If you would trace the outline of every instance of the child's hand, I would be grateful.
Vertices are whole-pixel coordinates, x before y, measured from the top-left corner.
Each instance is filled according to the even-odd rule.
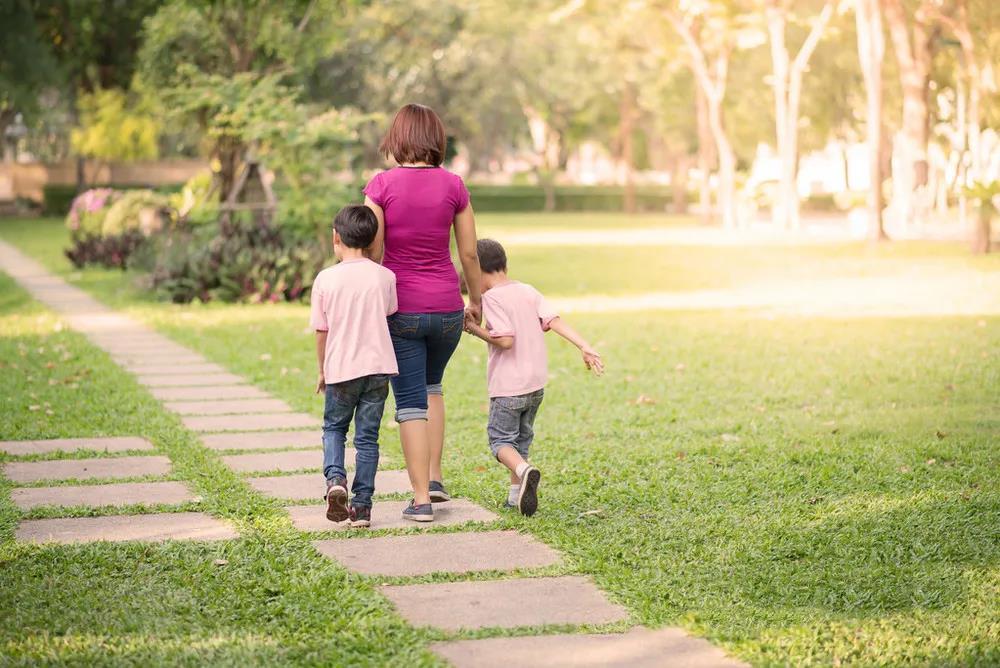
[[[324,376],[321,374],[318,378],[318,380],[315,392],[317,394],[321,394],[325,393],[326,385]]]
[[[603,362],[598,352],[589,347],[584,347],[581,351],[584,363],[588,370],[591,370],[595,375],[599,376],[603,374],[604,370]]]

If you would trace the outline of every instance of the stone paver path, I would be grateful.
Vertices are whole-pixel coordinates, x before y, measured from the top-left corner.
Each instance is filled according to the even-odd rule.
[[[247,482],[261,493],[271,497],[286,500],[317,500],[322,498],[325,493],[325,478],[319,473],[250,478]],[[376,474],[376,496],[388,494],[404,494],[410,492],[410,483],[405,470],[379,470]],[[353,484],[353,473],[348,472],[348,489]]]
[[[559,554],[544,544],[526,535],[513,531],[491,531],[487,532],[437,533],[412,536],[399,536],[318,541],[314,544],[321,553],[332,558],[349,570],[366,575],[395,576],[417,576],[440,572],[457,573],[534,568],[557,564],[560,560]]]
[[[312,449],[307,451],[286,451],[252,454],[222,456],[222,461],[234,471],[243,472],[297,471],[310,469],[319,470],[322,463],[322,458],[320,454]],[[353,449],[348,449],[346,460],[349,468],[354,458]]]
[[[115,313],[82,291],[46,273],[41,266],[0,241],[0,265],[38,299],[63,314],[69,324],[107,352],[191,429],[202,433],[203,444],[213,450],[265,450],[269,451],[222,456],[224,464],[239,472],[319,470],[321,464],[319,419],[298,412],[200,355],[122,314]],[[511,531],[420,532],[433,527],[497,521],[499,516],[464,499],[435,506],[435,522],[428,526],[402,520],[400,513],[407,501],[376,501],[372,510],[374,529],[412,529],[405,536],[355,537],[315,542],[317,549],[350,571],[371,577],[414,578],[432,573],[512,572],[547,567],[561,562],[558,552],[527,535]],[[565,576],[393,585],[380,588],[406,621],[447,631],[563,624],[601,624],[625,621],[626,610],[608,599],[587,577]],[[628,633],[495,638],[434,643],[432,650],[457,666],[661,666],[740,666],[704,640],[692,638],[679,629],[634,629]],[[94,541],[222,540],[237,537],[230,525],[202,513],[180,513],[25,520],[15,529],[20,541],[72,543]],[[193,499],[182,482],[19,488],[11,494],[18,507],[179,503]],[[166,457],[121,457],[102,459],[6,463],[3,472],[16,481],[167,474],[170,464]],[[137,439],[63,439],[44,442],[0,443],[0,450],[15,456],[78,449],[112,452],[153,449],[151,444]],[[323,496],[323,479],[319,473],[249,478],[248,483],[264,494],[285,500],[306,500]],[[324,504],[285,507],[296,529],[308,532],[347,529],[326,519]],[[376,477],[377,494],[405,492],[410,488],[404,471],[381,470]]]
[[[501,637],[478,640],[464,640],[434,643],[431,647],[434,652],[460,668],[508,668],[512,666],[529,666],[537,668],[736,668],[745,665],[730,658],[721,650],[705,640],[691,637],[681,629],[667,628],[656,630],[635,628],[623,634],[567,634],[525,637]]]
[[[259,412],[278,413],[283,412],[291,412],[291,408],[282,400],[268,398],[266,399],[238,399],[207,401],[181,401],[167,402],[163,405],[170,411],[186,416],[238,414],[242,413]]]
[[[131,456],[126,457],[54,460],[33,462],[10,462],[3,465],[4,474],[13,482],[34,482],[45,480],[127,478],[151,475],[164,475],[170,472],[170,460],[163,456]]]
[[[435,507],[435,519],[431,526],[401,519],[400,513],[408,501],[376,501],[372,508],[372,524],[375,529],[422,529],[461,524],[468,522],[493,522],[499,518],[493,513],[466,500],[454,498],[452,501]],[[308,505],[286,507],[296,528],[303,531],[347,530],[346,525],[333,523],[325,518],[325,505],[315,506]]]
[[[445,631],[472,630],[486,628],[511,628],[549,624],[600,624],[623,621],[629,616],[623,607],[609,602],[587,578],[575,576],[482,581],[388,586],[381,590],[395,605],[402,617],[415,626],[428,626]]]
[[[154,450],[153,446],[148,440],[137,437],[97,437],[93,438],[82,438],[17,441],[8,441],[0,442],[0,450],[11,455],[23,455],[42,454],[62,451],[66,453],[81,450],[92,450],[102,452],[119,452],[133,450]]]
[[[15,534],[19,541],[37,542],[76,543],[98,541],[141,541],[158,542],[166,540],[191,540],[210,541],[236,538],[237,534],[227,523],[202,513],[187,512],[154,514],[136,516],[132,515],[31,520],[21,522]]]
[[[201,437],[202,442],[209,448],[217,450],[252,450],[265,449],[282,450],[307,447],[318,448],[320,437],[318,431],[314,430],[284,431],[265,431],[245,433],[222,433],[206,435]]]
[[[94,507],[135,504],[177,504],[192,500],[196,498],[182,482],[168,482],[121,483],[98,485],[16,488],[11,491],[11,498],[17,507],[23,510],[44,506],[87,506]]]

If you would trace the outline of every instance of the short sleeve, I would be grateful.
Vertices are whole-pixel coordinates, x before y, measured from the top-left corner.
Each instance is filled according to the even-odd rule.
[[[386,282],[387,297],[386,306],[386,315],[388,316],[398,312],[398,303],[396,287],[396,279],[394,274],[386,270],[388,274]]]
[[[384,208],[385,202],[385,187],[384,172],[380,172],[373,177],[363,189],[363,193],[379,206]]]
[[[510,318],[499,302],[488,294],[485,294],[482,301],[484,314],[490,336],[495,337],[514,336],[515,334],[513,325]]]
[[[329,326],[324,308],[324,299],[321,289],[314,283],[313,289],[311,293],[310,327],[316,331],[328,331]]]
[[[454,195],[455,205],[455,214],[459,213],[467,208],[470,202],[470,194],[463,180],[460,176],[455,175]]]
[[[558,313],[545,298],[541,293],[536,291],[536,310],[542,326],[543,331],[549,331],[551,321],[558,317]]]

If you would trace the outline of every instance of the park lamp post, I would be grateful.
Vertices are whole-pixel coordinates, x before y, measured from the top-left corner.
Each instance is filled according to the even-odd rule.
[[[16,160],[18,143],[28,134],[28,128],[24,123],[22,113],[17,113],[13,121],[4,131],[4,150],[5,162],[11,163]]]

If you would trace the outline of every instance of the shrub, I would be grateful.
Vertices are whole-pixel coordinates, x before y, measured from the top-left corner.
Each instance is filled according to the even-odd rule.
[[[543,187],[536,185],[518,185],[500,186],[471,184],[469,189],[473,204],[477,212],[518,212],[543,211],[545,204],[545,193]],[[555,186],[555,211],[621,211],[624,207],[624,188],[620,186]],[[658,186],[636,186],[636,197],[638,208],[644,211],[664,211],[670,206],[672,199],[670,188]]]
[[[168,199],[165,195],[158,194],[150,190],[133,190],[122,194],[106,213],[101,230],[101,236],[106,237],[121,235],[133,231],[140,231],[145,237],[161,230],[170,218]]]
[[[73,239],[90,236],[101,236],[104,220],[109,210],[118,197],[118,193],[109,188],[95,188],[83,192],[73,199],[66,218],[66,224],[71,233]]]
[[[176,192],[170,195],[169,200],[171,207],[177,211],[179,219],[190,225],[198,225],[218,221],[219,210],[218,193],[213,189],[214,177],[211,171],[203,171],[192,177]]]
[[[44,214],[52,216],[66,216],[70,211],[74,200],[77,196],[76,185],[48,184],[43,187],[43,200],[42,205]]]
[[[186,303],[197,299],[206,302],[212,300],[258,302],[294,301],[307,297],[313,279],[324,263],[325,257],[318,241],[298,238],[275,226],[257,223],[237,222],[187,228],[155,236],[137,256],[136,266],[149,270],[153,288],[175,303]]]
[[[74,240],[73,246],[65,251],[66,255],[76,267],[81,268],[89,264],[97,264],[111,268],[125,269],[130,258],[146,239],[145,235],[136,229],[117,235],[107,237],[97,236],[82,236]]]

